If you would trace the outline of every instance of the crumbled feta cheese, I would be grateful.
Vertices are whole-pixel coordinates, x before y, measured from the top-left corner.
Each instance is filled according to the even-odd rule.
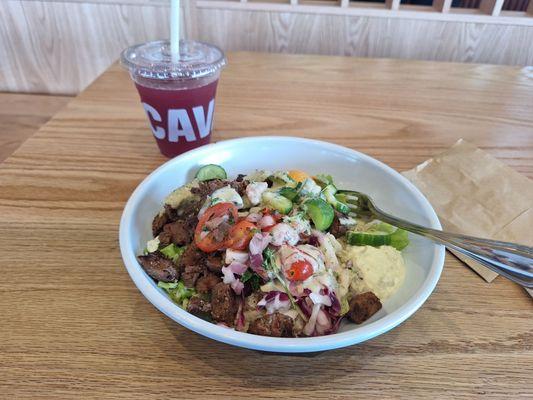
[[[355,226],[357,223],[358,222],[354,219],[350,217],[346,216],[347,217],[339,217],[339,222],[341,225],[348,226]]]
[[[251,204],[255,206],[256,205],[260,203],[263,192],[268,188],[268,184],[265,182],[252,182],[246,186],[246,194]]]
[[[229,265],[230,264],[235,261],[236,262],[241,263],[245,263],[247,262],[249,257],[249,253],[246,251],[240,251],[231,249],[227,249],[225,255],[225,263]]]
[[[149,253],[151,253],[157,251],[159,247],[160,243],[160,239],[157,237],[153,239],[148,241],[146,245],[146,248]]]
[[[223,202],[230,202],[234,204],[238,208],[243,208],[243,200],[236,190],[232,188],[229,185],[216,190],[212,193],[211,198],[211,205]]]
[[[293,228],[295,229],[298,234],[304,234],[309,235],[311,232],[311,226],[309,220],[305,218],[303,213],[300,212],[292,216],[285,216],[283,219],[284,222],[289,224]]]
[[[271,243],[276,246],[280,246],[285,243],[292,245],[296,245],[299,240],[299,236],[295,229],[289,225],[285,223],[279,223],[274,226],[270,232],[272,236],[272,240]]]
[[[300,194],[303,196],[308,196],[317,197],[320,193],[321,191],[321,187],[315,183],[313,179],[307,178],[303,183],[302,187],[300,190]]]

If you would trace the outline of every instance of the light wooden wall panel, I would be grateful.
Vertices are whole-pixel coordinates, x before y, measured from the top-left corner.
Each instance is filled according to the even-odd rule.
[[[354,16],[323,15],[318,18],[314,15],[289,13],[199,9],[198,15],[203,27],[200,34],[202,39],[219,45],[229,50],[241,50],[308,53],[371,57],[386,57],[500,64],[533,65],[533,28],[526,26],[513,26],[498,24],[483,24],[462,22],[400,19]]]
[[[76,93],[85,87],[117,58],[121,50],[130,44],[168,36],[167,8],[162,7],[131,5],[22,1],[2,0],[0,7],[0,90],[13,91],[53,93]]]
[[[339,15],[337,9],[329,8],[336,13],[323,15],[299,11],[222,9],[203,1],[196,11],[197,24],[188,24],[187,31],[197,31],[194,37],[217,44],[227,50],[248,50],[297,53],[311,53],[352,56],[409,58],[433,60],[522,65],[533,65],[533,27],[521,24],[503,23],[482,23],[478,18],[494,18],[489,16],[477,17],[477,22],[453,21],[454,15],[433,13],[443,19],[424,19],[420,14],[398,11],[390,17],[383,16],[381,9],[377,15]],[[74,94],[81,90],[119,56],[121,50],[131,44],[168,36],[168,0],[88,0],[0,0],[0,91],[13,91]],[[247,3],[255,8],[257,3]]]

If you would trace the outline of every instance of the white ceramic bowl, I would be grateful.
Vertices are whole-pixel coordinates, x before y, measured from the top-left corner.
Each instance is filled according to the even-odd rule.
[[[196,317],[174,304],[143,270],[135,258],[141,253],[147,240],[151,238],[151,221],[161,206],[165,197],[174,189],[192,179],[200,166],[211,163],[222,165],[231,177],[258,169],[280,170],[301,169],[312,174],[327,173],[332,175],[339,187],[358,190],[371,196],[381,208],[395,215],[432,228],[441,229],[438,218],[428,201],[408,180],[384,164],[368,156],[344,147],[319,141],[288,137],[255,137],[225,141],[195,149],[167,162],[153,172],[136,188],[126,205],[120,223],[120,247],[124,263],[135,285],[152,304],[171,319],[200,334],[225,343],[257,350],[277,352],[310,352],[327,350],[360,343],[390,330],[411,316],[424,302],[434,289],[441,273],[444,260],[444,248],[418,236],[410,235],[411,243],[403,252],[407,267],[406,279],[399,291],[385,301],[381,310],[361,326],[346,322],[337,333],[327,336],[304,338],[276,338],[247,334],[213,324]]]

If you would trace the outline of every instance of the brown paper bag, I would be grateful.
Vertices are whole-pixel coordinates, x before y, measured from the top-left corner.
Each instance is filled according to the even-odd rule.
[[[428,160],[403,174],[424,193],[436,211],[445,230],[452,232],[533,246],[533,182],[488,154],[462,139],[446,151]],[[483,266],[453,251],[453,253],[474,270],[489,283],[498,275]]]

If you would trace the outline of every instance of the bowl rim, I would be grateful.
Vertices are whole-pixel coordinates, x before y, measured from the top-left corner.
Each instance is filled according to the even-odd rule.
[[[279,338],[255,335],[236,331],[230,328],[217,325],[199,318],[180,308],[158,289],[142,269],[136,258],[135,250],[129,238],[129,233],[133,230],[132,222],[141,198],[154,177],[184,160],[191,159],[228,147],[232,147],[257,142],[271,141],[291,143],[304,142],[322,147],[327,150],[358,157],[383,170],[397,179],[411,191],[422,204],[421,211],[430,221],[429,228],[442,229],[440,222],[434,210],[427,199],[409,180],[387,165],[365,154],[343,146],[318,140],[288,136],[257,136],[220,141],[197,148],[167,161],[145,177],[129,197],[120,219],[119,234],[120,249],[123,261],[130,276],[136,286],[152,305],[172,320],[193,331],[209,338],[229,344],[255,350],[290,353],[315,352],[339,348],[363,342],[382,334],[402,323],[421,307],[433,291],[440,277],[444,264],[445,246],[434,244],[433,261],[427,277],[417,291],[398,309],[377,320],[349,331],[326,336],[295,338]]]

